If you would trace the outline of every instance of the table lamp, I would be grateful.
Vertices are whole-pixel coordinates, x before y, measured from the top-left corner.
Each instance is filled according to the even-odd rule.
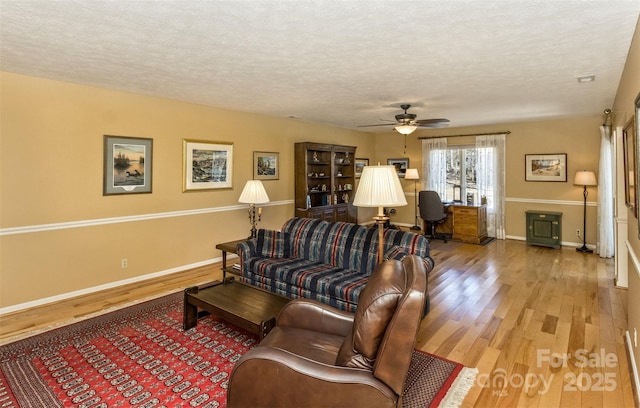
[[[359,207],[378,207],[378,213],[373,218],[378,225],[378,263],[382,263],[384,255],[384,224],[390,218],[384,212],[384,207],[408,205],[405,196],[394,166],[390,165],[379,165],[375,166],[364,166],[360,181],[354,198],[353,205]]]
[[[249,203],[249,210],[248,208],[250,222],[252,227],[251,230],[251,234],[249,238],[255,238],[257,234],[257,230],[256,228],[257,222],[261,220],[261,216],[262,208],[258,208],[256,220],[256,210],[255,205],[258,204],[268,203],[270,201],[262,183],[260,180],[249,180],[245,185],[243,190],[239,198],[238,202],[243,203]]]
[[[414,168],[406,169],[405,178],[407,180],[414,180],[414,195],[415,199],[414,214],[414,225],[409,229],[418,231],[422,229],[418,224],[418,217],[417,213],[418,203],[417,186],[417,182],[419,178],[418,170]]]
[[[591,253],[594,251],[586,247],[586,202],[588,193],[587,190],[587,186],[596,186],[597,184],[595,173],[591,171],[579,171],[575,174],[574,181],[574,185],[579,185],[584,186],[583,195],[584,199],[583,214],[583,246],[579,248],[576,248],[577,251],[585,253]]]

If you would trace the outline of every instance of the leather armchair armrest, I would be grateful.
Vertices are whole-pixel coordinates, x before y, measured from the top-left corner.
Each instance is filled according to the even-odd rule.
[[[316,331],[331,334],[343,336],[347,336],[353,325],[354,314],[348,312],[336,309],[321,302],[310,299],[295,299],[286,304],[277,317],[277,325],[283,327],[291,327]]]
[[[387,385],[373,377],[371,371],[360,369],[334,366],[316,362],[281,349],[266,347],[256,347],[245,354],[234,367],[229,383],[227,394],[227,406],[231,408],[236,407],[301,407],[330,406],[369,407],[395,407],[399,397]]]

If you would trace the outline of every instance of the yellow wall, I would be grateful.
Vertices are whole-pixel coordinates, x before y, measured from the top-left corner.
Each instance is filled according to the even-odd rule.
[[[359,146],[355,156],[385,163],[387,158],[410,157],[410,166],[421,170],[421,136],[510,130],[507,140],[507,236],[518,239],[525,237],[524,212],[527,208],[564,212],[563,241],[579,243],[574,230],[582,227],[582,196],[580,187],[572,186],[573,173],[584,168],[597,171],[600,116],[559,120],[440,130],[420,130],[407,137],[406,154],[404,137],[395,133],[374,134],[330,127],[283,118],[276,118],[13,74],[0,72],[1,117],[0,130],[0,308],[92,289],[154,274],[166,273],[217,260],[221,253],[214,248],[216,243],[247,236],[249,229],[245,206],[236,203],[244,182],[252,177],[252,155],[255,150],[280,152],[280,180],[264,182],[272,202],[264,208],[262,228],[279,228],[285,220],[293,215],[293,144],[300,141],[318,141]],[[153,138],[153,194],[102,196],[103,156],[103,138],[104,134]],[[182,193],[182,142],[184,138],[234,142],[233,189]],[[568,181],[564,183],[524,183],[524,153],[568,153]],[[410,205],[399,208],[392,222],[411,226],[414,221],[413,181],[402,180]],[[587,243],[594,244],[596,207],[588,207]],[[359,222],[368,222],[374,211],[360,208]],[[472,138],[455,138],[449,143],[472,143]],[[589,203],[596,202],[597,193],[594,188],[589,195]],[[129,268],[122,269],[119,262],[128,258]]]
[[[583,188],[572,183],[575,172],[581,170],[591,170],[598,173],[600,142],[600,133],[599,128],[602,123],[602,117],[598,115],[558,120],[500,124],[496,125],[432,130],[418,130],[407,138],[407,148],[405,153],[403,136],[386,134],[378,136],[376,147],[377,158],[382,163],[386,163],[387,158],[408,157],[410,166],[417,168],[422,178],[421,146],[422,142],[418,137],[424,137],[508,131],[512,132],[506,136],[506,236],[515,239],[526,239],[525,211],[530,210],[557,211],[563,213],[562,241],[566,243],[582,244],[582,240],[576,236],[576,229],[583,230]],[[542,153],[567,153],[567,182],[525,182],[525,154],[539,154]],[[597,188],[589,188],[588,193],[587,222],[587,245],[596,245]],[[405,191],[410,191],[409,206],[398,209],[398,213],[392,220],[392,222],[413,224],[413,182],[403,180]],[[474,137],[457,137],[448,139],[448,145],[461,144],[475,144]]]
[[[1,117],[0,182],[0,308],[75,292],[158,273],[169,272],[194,264],[210,262],[220,256],[214,244],[247,236],[250,230],[245,207],[236,202],[246,180],[252,178],[253,151],[280,151],[280,180],[263,182],[272,202],[264,207],[262,228],[278,228],[293,215],[294,179],[294,143],[300,141],[320,141],[358,146],[358,156],[373,157],[373,137],[367,133],[227,110],[2,72],[0,78]],[[148,194],[102,196],[104,134],[153,138],[153,192]],[[186,139],[234,142],[233,189],[182,193],[182,140]],[[120,268],[123,257],[128,259],[128,269]]]
[[[618,242],[619,246],[630,248],[627,261],[628,267],[628,328],[633,343],[635,330],[640,342],[640,292],[640,266],[637,261],[640,257],[640,245],[638,221],[634,213],[619,205],[618,209],[622,208],[620,216],[626,218],[628,235],[626,242]],[[640,93],[640,19],[636,29],[623,74],[615,100],[613,110],[615,114],[615,127],[623,127],[634,116],[634,100]],[[640,348],[635,343],[632,347],[636,366],[640,368]],[[637,167],[635,171],[640,171]],[[625,249],[623,253],[628,253]]]

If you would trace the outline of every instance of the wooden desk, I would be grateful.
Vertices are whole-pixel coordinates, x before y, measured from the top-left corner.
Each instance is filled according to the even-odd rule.
[[[453,236],[453,240],[477,244],[479,244],[487,237],[486,216],[486,205],[465,205],[455,204],[449,207],[452,208]]]
[[[478,244],[482,242],[487,237],[486,216],[486,205],[465,205],[461,203],[445,203],[445,208],[448,214],[447,219],[436,226],[436,233],[450,235],[452,240]],[[423,220],[423,231],[427,231],[427,223]]]

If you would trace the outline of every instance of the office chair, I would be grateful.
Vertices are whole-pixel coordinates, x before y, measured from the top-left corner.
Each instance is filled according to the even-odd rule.
[[[445,234],[435,235],[435,229],[436,225],[444,222],[448,215],[439,195],[436,191],[419,191],[419,206],[420,216],[427,224],[427,228],[425,228],[425,235],[427,235],[427,229],[430,233],[430,239],[442,239],[446,244],[447,238]]]

